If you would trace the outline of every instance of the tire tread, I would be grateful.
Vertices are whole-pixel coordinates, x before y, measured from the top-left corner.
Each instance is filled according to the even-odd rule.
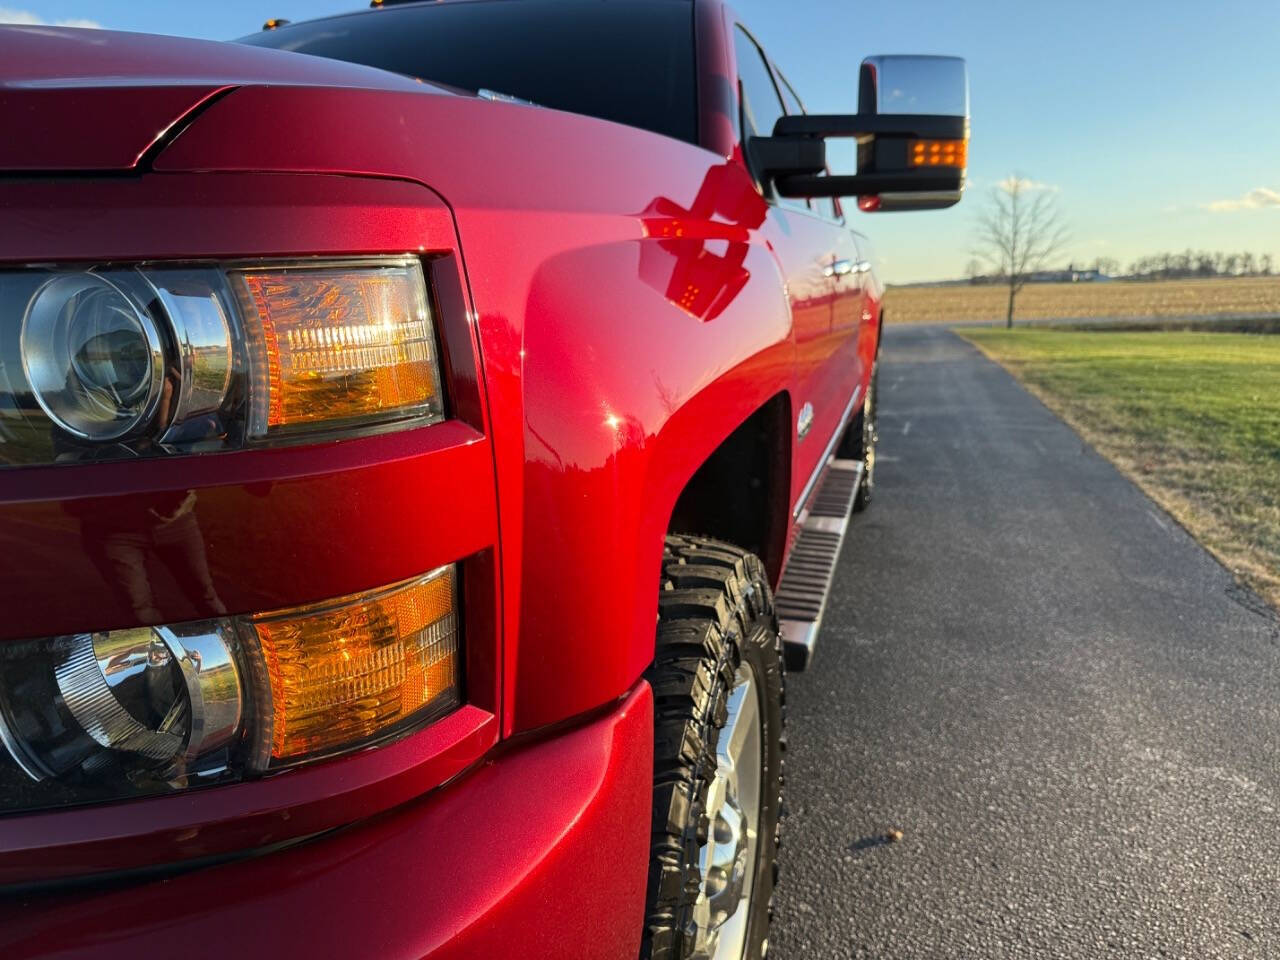
[[[739,644],[762,618],[767,619],[774,642],[779,684],[784,683],[782,649],[765,568],[757,557],[732,545],[701,537],[674,535],[667,537],[663,552],[655,659],[646,676],[655,697],[654,789],[647,913],[640,956],[649,960],[678,960],[691,952],[694,942],[692,912],[700,884],[699,852],[709,829],[706,804],[708,786],[716,771],[719,732],[727,720],[727,693],[732,687],[740,656]],[[761,799],[780,805],[782,774],[780,763],[776,796]],[[784,720],[780,718],[778,734],[781,747],[785,748]],[[770,876],[776,884],[776,855]],[[779,831],[775,829],[774,846],[779,844]]]

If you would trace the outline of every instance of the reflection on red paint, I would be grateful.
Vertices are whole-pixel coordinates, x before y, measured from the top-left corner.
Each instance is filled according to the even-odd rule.
[[[656,198],[640,215],[645,236],[658,242],[641,244],[640,277],[686,313],[704,322],[717,318],[748,282],[751,273],[744,266],[748,251],[749,230],[760,227],[767,211],[766,205],[738,164],[722,164],[709,169],[692,204],[687,209],[664,197]]]

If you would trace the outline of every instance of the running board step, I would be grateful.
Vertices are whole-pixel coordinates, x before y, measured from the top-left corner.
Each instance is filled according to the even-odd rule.
[[[822,482],[798,519],[799,533],[792,549],[775,598],[775,604],[788,670],[805,670],[811,662],[840,552],[864,469],[862,461],[832,458],[826,470]]]

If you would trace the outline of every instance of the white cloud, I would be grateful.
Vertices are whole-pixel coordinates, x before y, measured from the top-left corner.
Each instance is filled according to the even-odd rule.
[[[1058,193],[1059,187],[1027,178],[1014,175],[1005,178],[997,182],[996,186],[1007,193],[1012,193],[1016,188],[1024,192],[1043,190]]]
[[[28,11],[5,7],[0,7],[0,24],[34,25],[38,26],[43,25],[100,29],[103,25],[96,21],[84,18],[67,18],[54,21],[48,21],[34,13]]]
[[[1204,205],[1205,209],[1214,212],[1223,212],[1270,207],[1280,207],[1280,192],[1264,187],[1260,187],[1249,191],[1241,197],[1237,199],[1215,201]]]

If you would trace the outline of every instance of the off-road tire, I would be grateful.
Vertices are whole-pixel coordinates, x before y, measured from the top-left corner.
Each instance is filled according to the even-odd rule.
[[[672,536],[666,539],[663,558],[655,659],[646,676],[653,690],[655,705],[654,795],[646,915],[640,956],[646,960],[682,960],[695,948],[693,909],[701,882],[700,851],[710,827],[706,809],[708,786],[715,775],[720,731],[726,721],[728,695],[741,659],[747,660],[754,672],[760,697],[762,775],[756,864],[745,958],[755,960],[766,954],[772,897],[777,880],[777,854],[782,806],[784,731],[784,662],[771,591],[763,563],[754,555],[729,544],[702,537]]]

